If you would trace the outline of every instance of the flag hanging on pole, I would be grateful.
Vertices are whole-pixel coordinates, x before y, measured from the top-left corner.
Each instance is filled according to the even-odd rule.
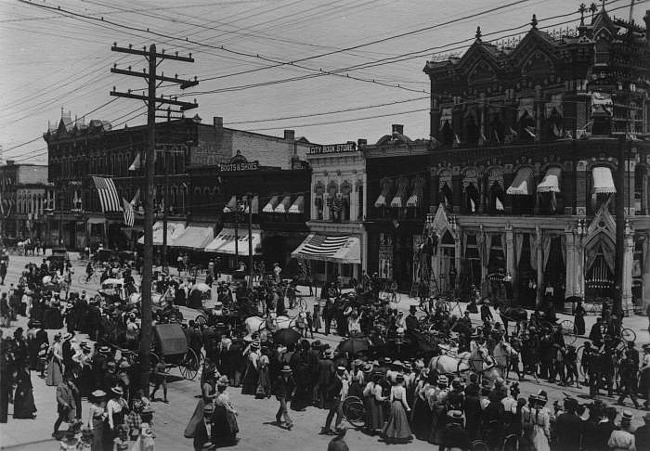
[[[134,210],[133,205],[126,200],[127,199],[122,198],[123,208],[124,219],[124,223],[129,227],[133,227],[134,226],[135,218],[135,214]]]
[[[142,153],[138,152],[134,160],[127,170],[132,171],[136,171],[140,169],[141,167],[141,154]]]
[[[122,210],[122,208],[118,194],[114,183],[111,178],[106,178],[93,176],[93,180],[98,192],[102,209],[102,212],[118,212]]]

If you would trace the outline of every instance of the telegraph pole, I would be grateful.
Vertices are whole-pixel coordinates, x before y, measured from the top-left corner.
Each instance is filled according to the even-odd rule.
[[[614,303],[612,313],[616,315],[620,325],[623,315],[623,283],[624,275],[623,271],[625,247],[625,208],[626,194],[629,187],[626,187],[625,178],[626,164],[626,136],[624,135],[619,138],[618,149],[618,162],[615,185],[617,188],[615,196],[616,202],[616,241],[615,264],[615,282]]]
[[[162,60],[167,59],[185,62],[195,62],[190,53],[188,57],[179,56],[177,52],[173,55],[157,52],[155,44],[151,44],[149,49],[136,50],[131,47],[118,47],[116,43],[110,49],[116,52],[142,56],[149,62],[149,71],[135,72],[129,66],[128,70],[118,69],[115,64],[110,72],[125,75],[145,78],[148,86],[148,92],[147,96],[132,94],[130,90],[126,93],[118,92],[114,89],[109,95],[144,101],[148,108],[147,120],[148,130],[148,137],[145,155],[146,179],[145,194],[144,238],[144,259],[141,289],[141,309],[142,313],[141,336],[139,351],[140,357],[140,363],[141,387],[149,387],[150,370],[150,355],[153,335],[152,330],[152,289],[153,257],[153,211],[155,175],[156,115],[157,105],[173,105],[179,107],[179,112],[198,107],[196,100],[192,103],[179,101],[171,98],[156,97],[156,90],[160,82],[170,82],[179,84],[181,89],[185,89],[197,85],[198,80],[183,80],[176,77],[165,77],[164,74],[157,75],[157,66]]]

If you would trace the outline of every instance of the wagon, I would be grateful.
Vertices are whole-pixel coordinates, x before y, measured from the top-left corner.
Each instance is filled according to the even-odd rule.
[[[187,339],[182,327],[179,323],[171,323],[169,324],[158,324],[154,326],[154,350],[151,354],[151,359],[152,363],[157,364],[164,357],[166,372],[177,366],[182,377],[191,380],[195,379],[200,368],[200,358],[192,349],[188,347]]]

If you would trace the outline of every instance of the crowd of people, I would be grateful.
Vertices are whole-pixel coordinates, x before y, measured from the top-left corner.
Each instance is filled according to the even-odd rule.
[[[419,439],[445,448],[471,449],[472,441],[481,440],[492,450],[505,446],[536,451],[582,449],[634,449],[634,441],[649,440],[647,428],[631,431],[632,414],[596,401],[584,406],[571,397],[550,407],[544,390],[526,398],[520,396],[518,381],[508,382],[509,371],[522,381],[529,377],[563,385],[588,386],[591,395],[618,393],[620,405],[629,397],[637,408],[639,393],[648,400],[647,371],[650,367],[650,347],[644,346],[641,356],[634,343],[621,341],[620,323],[606,307],[590,333],[579,360],[576,348],[565,343],[565,333],[556,323],[552,304],[523,317],[507,306],[473,302],[458,316],[445,304],[430,300],[406,314],[379,296],[381,280],[365,274],[352,290],[343,290],[340,277],[326,283],[309,312],[302,308],[294,323],[301,338],[288,342],[273,339],[275,330],[254,334],[237,327],[224,328],[217,322],[182,324],[189,348],[205,358],[200,377],[201,397],[184,433],[198,449],[236,443],[239,430],[236,409],[228,394],[233,388],[261,400],[274,398],[278,405],[275,424],[290,431],[294,425],[291,410],[326,409],[322,434],[340,435],[347,401],[361,404],[365,413],[363,431],[388,443],[406,443]],[[153,445],[153,409],[157,389],[163,388],[163,402],[168,401],[164,360],[152,365],[154,390],[140,386],[137,357],[141,313],[128,292],[94,297],[68,290],[72,267],[45,260],[41,265],[27,264],[19,282],[0,297],[0,305],[4,326],[24,315],[29,318],[27,332],[19,328],[2,342],[2,386],[0,392],[0,421],[7,422],[9,399],[14,403],[14,418],[35,418],[37,413],[32,392],[32,370],[56,391],[58,417],[52,433],[59,438],[62,423],[70,424],[64,440],[71,446],[85,439],[95,451]],[[269,320],[286,314],[296,305],[295,286],[282,280],[279,265],[267,279],[250,288],[243,280],[235,285],[207,279],[209,289],[216,287],[217,305],[236,311],[242,317],[259,315]],[[497,378],[437,369],[428,360],[445,349],[453,349],[456,354],[485,348],[497,367],[494,349],[505,342],[515,350]],[[164,298],[156,320],[171,319],[178,306],[203,307],[203,291],[192,289],[197,280],[156,273],[154,291]],[[346,338],[366,337],[368,346],[358,352],[335,347],[314,339],[314,332]],[[100,267],[101,279],[120,278],[126,287],[136,285],[129,267],[115,262]],[[585,335],[582,306],[577,304],[575,324]],[[64,329],[49,342],[46,329]],[[82,412],[83,397],[91,403],[88,412]],[[77,333],[88,334],[88,341],[78,340]]]

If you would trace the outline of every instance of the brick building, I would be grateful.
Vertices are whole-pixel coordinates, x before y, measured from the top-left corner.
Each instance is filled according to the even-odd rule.
[[[645,27],[610,17],[604,7],[590,18],[583,18],[578,29],[559,32],[540,31],[534,16],[530,29],[518,42],[502,44],[483,42],[479,27],[474,44],[461,56],[427,62],[424,70],[431,80],[431,114],[430,133],[435,145],[430,157],[430,198],[433,209],[444,208],[430,226],[438,235],[439,250],[433,260],[434,272],[439,275],[449,272],[449,260],[458,271],[457,288],[481,284],[484,295],[494,291],[497,281],[511,278],[516,300],[532,306],[546,295],[558,301],[574,296],[596,299],[614,296],[616,229],[614,216],[616,191],[624,190],[626,222],[623,297],[625,310],[644,299],[650,299],[650,229],[648,177],[650,145],[646,138],[650,125],[649,83],[650,63],[649,15]],[[625,173],[625,184],[614,183],[616,172],[622,163]],[[625,146],[625,161],[617,161],[620,146]]]

